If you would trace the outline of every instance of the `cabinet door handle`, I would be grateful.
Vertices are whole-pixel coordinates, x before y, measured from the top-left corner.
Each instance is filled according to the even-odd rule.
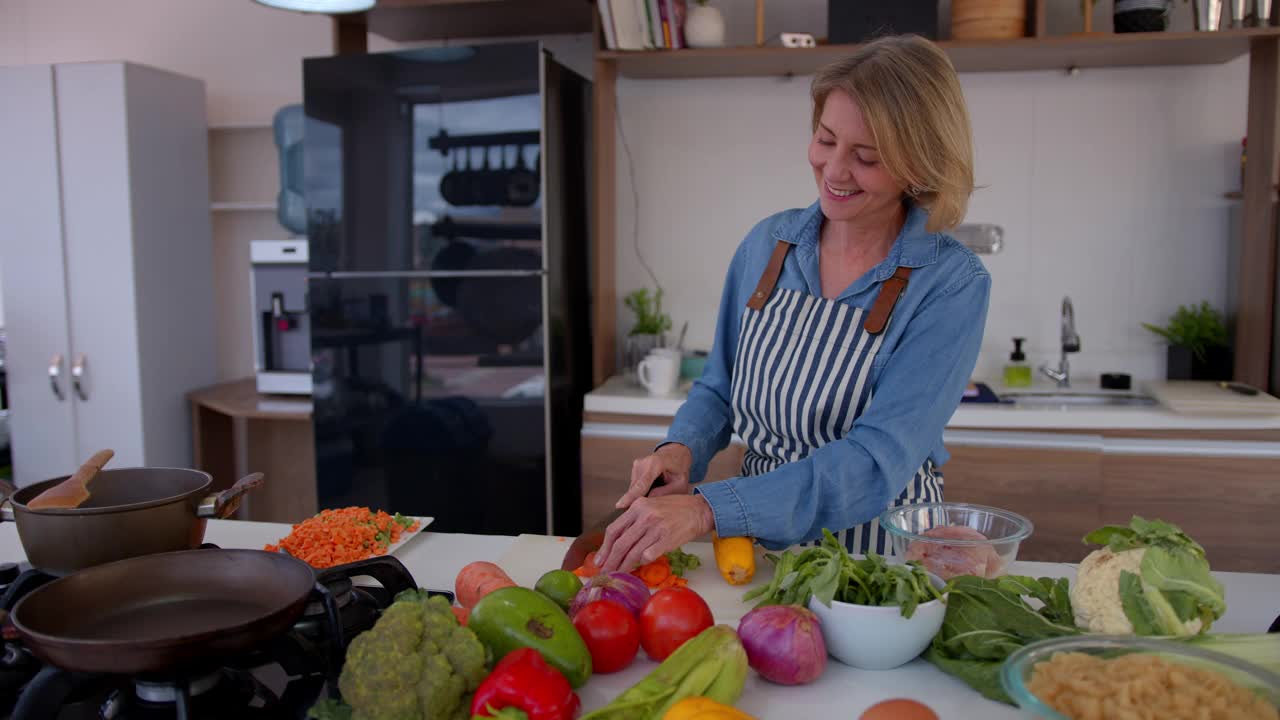
[[[82,386],[82,380],[85,370],[86,357],[84,353],[77,353],[74,357],[71,368],[72,386],[77,397],[82,401],[87,401],[87,395]]]
[[[65,397],[59,384],[59,380],[63,361],[63,357],[61,353],[55,353],[52,357],[48,368],[51,390],[58,401],[63,401]]]

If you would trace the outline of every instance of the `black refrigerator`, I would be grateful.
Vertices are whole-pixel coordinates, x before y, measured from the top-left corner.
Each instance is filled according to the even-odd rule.
[[[544,533],[575,535],[581,531],[580,435],[583,396],[590,388],[590,299],[588,250],[590,83],[563,65],[537,43],[502,43],[311,59],[304,61],[305,123],[303,162],[309,248],[308,301],[311,335],[317,492],[321,508],[358,505],[435,518],[432,530],[495,534]]]

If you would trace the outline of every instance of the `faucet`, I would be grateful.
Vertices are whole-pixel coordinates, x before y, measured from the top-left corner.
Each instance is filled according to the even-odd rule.
[[[1071,300],[1068,296],[1063,298],[1061,313],[1061,358],[1058,368],[1050,368],[1047,364],[1040,367],[1041,373],[1056,381],[1059,388],[1070,388],[1070,382],[1068,354],[1080,351],[1080,338],[1075,329],[1074,312]]]

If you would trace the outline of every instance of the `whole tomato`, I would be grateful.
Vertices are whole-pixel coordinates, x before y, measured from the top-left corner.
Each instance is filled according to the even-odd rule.
[[[612,600],[598,600],[587,604],[574,616],[573,624],[583,639],[590,653],[594,673],[611,673],[626,668],[637,654],[640,642],[640,629],[634,614],[619,603]]]
[[[714,624],[712,612],[704,600],[695,592],[685,587],[675,587],[662,590],[651,597],[641,611],[640,623],[641,627],[640,642],[647,655],[655,661],[662,661],[685,642]]]

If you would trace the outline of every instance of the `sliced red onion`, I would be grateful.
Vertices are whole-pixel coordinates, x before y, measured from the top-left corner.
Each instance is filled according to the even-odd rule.
[[[639,619],[640,613],[650,596],[649,589],[642,580],[628,573],[615,572],[611,573],[602,573],[591,577],[575,597],[569,609],[569,617],[574,617],[580,609],[590,602],[603,599],[613,600],[629,610]]]
[[[793,605],[774,605],[754,609],[742,618],[738,628],[738,633],[747,654],[750,666],[766,679],[782,685],[798,685],[813,682],[824,672],[827,660],[827,652],[819,618],[808,609]]]

